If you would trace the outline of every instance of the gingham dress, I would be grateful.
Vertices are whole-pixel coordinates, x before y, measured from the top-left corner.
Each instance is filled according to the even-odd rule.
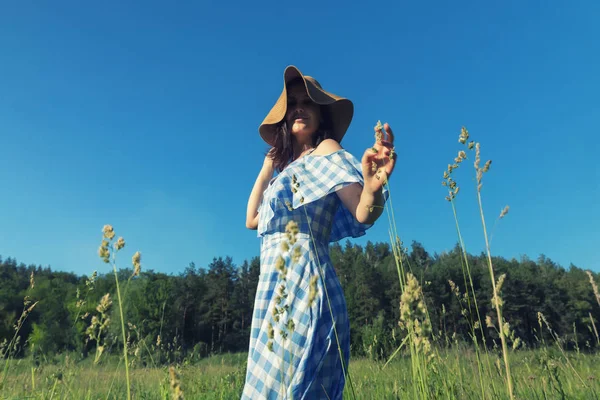
[[[363,183],[360,161],[343,149],[328,155],[306,155],[293,162],[271,181],[263,196],[259,211],[258,235],[261,239],[260,274],[254,307],[245,384],[241,399],[327,399],[336,400],[342,398],[345,382],[341,359],[347,372],[350,349],[350,332],[345,298],[328,253],[330,243],[348,237],[361,237],[371,225],[358,223],[336,194],[336,190],[353,183]],[[286,249],[282,242],[290,242],[285,227],[292,219],[299,227],[294,245]],[[293,260],[296,245],[300,248],[299,259]],[[317,292],[309,304],[311,288]],[[280,256],[285,262],[283,267],[276,263]],[[387,189],[383,196],[387,200]],[[331,320],[335,321],[335,330]]]

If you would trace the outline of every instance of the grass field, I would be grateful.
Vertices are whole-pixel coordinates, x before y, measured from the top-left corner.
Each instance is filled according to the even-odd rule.
[[[3,399],[122,399],[127,397],[124,369],[118,358],[109,359],[97,367],[91,361],[74,362],[70,357],[62,355],[40,367],[35,367],[29,359],[12,362],[11,373],[1,394]],[[552,348],[533,351],[518,351],[510,355],[516,399],[597,399],[600,391],[600,356],[573,352],[567,355],[568,359],[558,350]],[[185,399],[239,399],[244,380],[246,354],[233,354],[208,358],[195,364],[175,367],[173,375],[168,368],[130,368],[132,399],[174,399],[177,383]],[[349,366],[356,399],[415,399],[410,354],[400,355],[384,367],[385,363],[364,359],[353,360]],[[482,399],[476,355],[467,348],[442,350],[429,376],[429,398],[450,399]],[[485,398],[496,399],[508,399],[502,374],[500,370],[494,374],[485,376]],[[490,355],[490,364],[495,366],[500,358]],[[345,398],[351,398],[349,386]]]

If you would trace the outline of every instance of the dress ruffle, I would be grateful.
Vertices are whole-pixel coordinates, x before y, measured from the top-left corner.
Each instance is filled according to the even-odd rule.
[[[280,175],[273,179],[272,184],[268,189],[274,196],[265,193],[265,198],[269,199],[262,203],[258,213],[264,213],[260,218],[261,223],[258,230],[259,237],[265,234],[269,223],[279,212],[288,212],[298,209],[302,206],[306,206],[339,190],[354,183],[364,184],[364,180],[360,161],[345,149],[341,149],[327,155],[317,155],[309,154],[297,160],[288,166]],[[347,207],[339,200],[339,205],[333,218],[329,242],[335,242],[348,237],[356,238],[364,235],[373,224],[363,224],[358,222]],[[383,192],[384,199],[386,203],[389,196],[389,190],[384,185]],[[287,186],[287,190],[282,190],[281,186]],[[287,211],[280,208],[286,207]]]

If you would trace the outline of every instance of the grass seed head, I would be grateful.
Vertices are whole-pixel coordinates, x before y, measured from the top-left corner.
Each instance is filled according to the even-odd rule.
[[[111,240],[113,239],[115,235],[113,227],[110,225],[104,225],[102,232],[103,232],[103,237],[109,240]]]
[[[98,250],[98,254],[101,259],[106,263],[110,263],[110,252],[108,246],[108,242],[105,240],[103,240],[101,245]]]
[[[492,162],[493,161],[489,160],[484,164],[483,171],[484,172],[488,172]]]
[[[170,383],[172,398],[174,400],[184,400],[184,393],[180,383],[179,375],[173,366],[170,366],[169,369]]]
[[[474,166],[476,170],[479,170],[480,160],[480,143],[476,143],[475,147],[476,153],[476,157],[474,162]]]
[[[112,301],[110,297],[110,293],[106,293],[101,299],[99,304],[96,309],[99,312],[103,314],[107,312],[112,304]]]
[[[381,121],[378,121],[375,127],[375,138],[376,142],[379,142],[383,140],[383,126],[381,123]]]
[[[295,247],[292,256],[292,262],[294,263],[298,263],[302,254],[302,249],[299,247]]]
[[[465,144],[469,137],[469,134],[467,129],[463,126],[461,129],[461,132],[459,138],[459,143],[464,144]]]
[[[141,254],[138,250],[132,257],[132,262],[134,269],[133,276],[137,276],[140,274],[141,268]]]
[[[318,288],[317,289],[317,285],[318,275],[313,275],[310,280],[308,301],[309,307],[312,307],[314,301],[316,297]]]
[[[595,296],[599,306],[600,306],[600,292],[592,274],[591,271],[586,271],[587,276],[588,274],[589,280],[591,285]]]

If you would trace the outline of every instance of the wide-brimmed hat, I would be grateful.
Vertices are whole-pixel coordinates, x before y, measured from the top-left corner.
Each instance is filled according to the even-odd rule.
[[[319,82],[310,76],[304,75],[294,66],[287,66],[284,72],[284,83],[282,92],[279,98],[262,123],[259,128],[259,132],[264,141],[272,146],[274,142],[276,130],[276,126],[284,119],[287,109],[287,86],[290,81],[296,78],[301,78],[304,83],[307,93],[311,100],[317,104],[328,108],[332,126],[332,132],[333,138],[340,142],[345,134],[352,120],[354,108],[353,103],[349,100],[323,90]]]

